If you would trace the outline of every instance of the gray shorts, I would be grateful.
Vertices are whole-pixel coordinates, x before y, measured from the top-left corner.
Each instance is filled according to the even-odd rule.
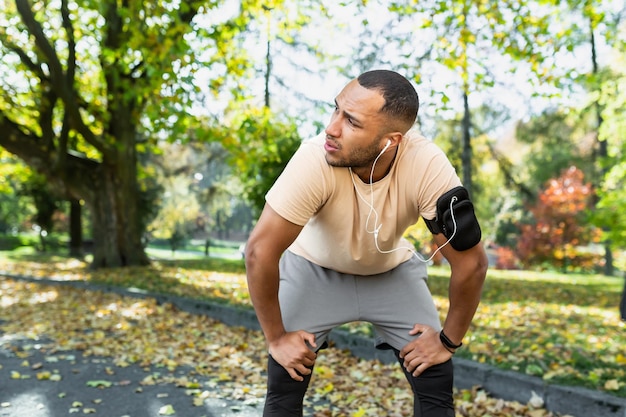
[[[442,329],[437,311],[426,283],[427,276],[426,265],[414,258],[385,273],[367,276],[345,274],[321,267],[287,250],[280,261],[280,275],[279,298],[284,324],[287,331],[304,330],[315,334],[318,348],[327,340],[329,332],[337,326],[354,321],[364,321],[372,324],[376,332],[376,347],[401,349],[414,338],[408,333],[416,323],[428,325],[438,330]]]

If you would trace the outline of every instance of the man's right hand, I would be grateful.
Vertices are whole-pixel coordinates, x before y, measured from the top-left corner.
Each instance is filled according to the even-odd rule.
[[[303,375],[309,375],[312,371],[311,369],[315,362],[317,354],[309,348],[317,348],[314,335],[302,330],[293,332],[288,332],[269,344],[269,353],[280,365],[284,367],[292,378],[297,381],[304,381]]]

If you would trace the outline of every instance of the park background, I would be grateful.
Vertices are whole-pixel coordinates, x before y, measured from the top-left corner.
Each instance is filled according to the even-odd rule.
[[[422,100],[417,128],[446,151],[475,202],[491,264],[483,302],[461,357],[543,378],[546,382],[579,385],[626,398],[625,282],[626,128],[626,8],[621,1],[541,1],[503,2],[436,0],[419,2],[229,1],[15,1],[3,0],[0,12],[0,237],[4,270],[31,276],[79,275],[82,279],[249,306],[240,250],[263,204],[263,195],[302,140],[322,130],[332,110],[334,97],[345,83],[367,69],[389,67],[412,79]],[[436,257],[430,283],[440,308],[445,312],[446,265]],[[424,255],[434,250],[428,232],[421,222],[406,235]],[[368,327],[356,325],[350,331],[368,334]]]

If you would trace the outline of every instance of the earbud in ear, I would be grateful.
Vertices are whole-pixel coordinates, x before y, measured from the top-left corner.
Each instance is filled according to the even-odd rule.
[[[391,144],[391,140],[389,138],[385,146],[381,152],[381,155],[388,149]]]
[[[389,148],[391,144],[391,141],[392,140],[388,139],[385,146],[384,147],[379,154],[377,158],[383,155],[388,148]]]

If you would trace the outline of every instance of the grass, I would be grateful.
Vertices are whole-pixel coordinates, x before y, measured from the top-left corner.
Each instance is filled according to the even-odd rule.
[[[462,349],[457,352],[458,356],[502,368],[540,377],[549,383],[580,386],[607,392],[626,398],[626,324],[620,320],[618,308],[624,279],[593,275],[572,275],[526,271],[504,271],[490,270],[485,285],[482,300]],[[68,280],[78,280],[124,287],[133,287],[156,292],[234,304],[251,308],[246,286],[244,265],[242,259],[229,259],[194,257],[155,261],[152,266],[90,271],[86,262],[69,259],[62,255],[43,255],[22,249],[9,252],[0,252],[0,269],[11,273]],[[444,267],[431,267],[429,284],[443,320],[448,307],[447,292],[449,270]],[[357,324],[350,331],[369,333],[369,326]]]

